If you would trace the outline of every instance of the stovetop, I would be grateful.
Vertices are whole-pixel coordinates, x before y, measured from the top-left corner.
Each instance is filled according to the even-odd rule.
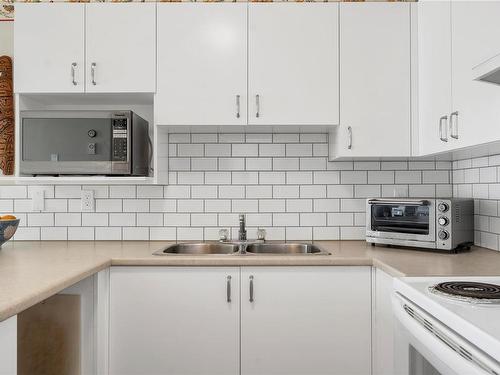
[[[497,287],[489,287],[483,284],[488,284],[496,286],[500,285],[500,277],[409,277],[394,280],[394,289],[412,302],[474,344],[495,358],[500,359],[500,303],[481,303],[480,298],[475,298],[480,294],[484,295],[488,294],[499,297]],[[461,297],[456,294],[476,294],[473,300],[465,300],[471,297]],[[445,296],[441,290],[455,293],[454,297]],[[441,285],[437,294],[435,290],[435,285]],[[468,284],[469,282],[482,283],[478,284]],[[450,282],[459,282],[459,284],[450,284]]]
[[[429,287],[429,291],[434,294],[441,296],[446,299],[453,299],[464,303],[487,304],[500,304],[500,285],[474,281],[444,281]]]

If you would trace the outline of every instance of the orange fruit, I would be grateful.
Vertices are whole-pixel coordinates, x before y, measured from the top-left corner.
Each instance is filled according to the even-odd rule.
[[[0,220],[13,220],[18,219],[15,216],[11,215],[4,215],[0,217]]]

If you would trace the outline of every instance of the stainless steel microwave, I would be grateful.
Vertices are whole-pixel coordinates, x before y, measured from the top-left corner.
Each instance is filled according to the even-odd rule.
[[[148,122],[132,111],[22,111],[20,116],[21,134],[21,147],[20,170],[21,174],[32,175],[102,175],[147,176],[152,153],[151,144],[148,132]]]
[[[439,199],[427,199],[393,198],[391,199],[368,199],[366,206],[366,241],[375,244],[418,247],[441,250],[451,251],[472,245],[474,240],[474,203],[472,199],[447,198]]]

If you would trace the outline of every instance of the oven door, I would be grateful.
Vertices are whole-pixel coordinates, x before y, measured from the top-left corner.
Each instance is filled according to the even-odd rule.
[[[398,375],[457,375],[461,374],[474,375],[487,375],[500,374],[500,364],[495,360],[442,323],[397,292],[392,296],[393,310],[396,317],[395,321],[394,366],[394,373]]]
[[[367,199],[367,205],[366,236],[371,237],[387,239],[393,239],[405,241],[414,241],[435,243],[435,200],[421,199],[407,199],[403,200],[395,199]]]

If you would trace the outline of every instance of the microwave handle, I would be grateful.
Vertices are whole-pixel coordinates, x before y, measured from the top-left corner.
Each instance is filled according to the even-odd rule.
[[[431,204],[432,203],[428,200],[399,200],[379,199],[369,199],[368,202],[370,204],[391,204],[406,205],[410,205],[427,206]]]

